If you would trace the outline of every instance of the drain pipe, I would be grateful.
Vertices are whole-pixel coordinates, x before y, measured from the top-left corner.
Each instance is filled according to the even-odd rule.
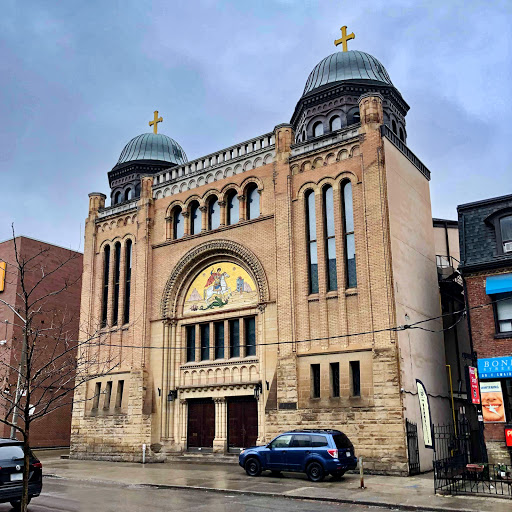
[[[146,460],[146,446],[145,442],[142,446],[142,464],[145,464]]]

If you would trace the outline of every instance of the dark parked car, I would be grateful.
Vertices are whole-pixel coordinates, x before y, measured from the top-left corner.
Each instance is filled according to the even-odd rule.
[[[259,476],[263,470],[269,470],[274,474],[278,474],[282,471],[305,472],[311,481],[322,481],[328,472],[335,477],[340,477],[348,470],[357,468],[357,461],[353,445],[345,434],[337,430],[295,430],[281,434],[265,446],[255,447],[244,449],[239,456],[239,463],[249,476]]]
[[[15,440],[0,438],[0,503],[10,502],[11,506],[16,510],[20,508],[23,482],[23,462],[24,458],[23,447],[23,443]],[[40,495],[42,488],[42,464],[31,452],[30,461],[29,484],[29,499]]]

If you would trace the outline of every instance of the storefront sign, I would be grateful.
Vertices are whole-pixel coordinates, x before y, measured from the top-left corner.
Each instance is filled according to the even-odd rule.
[[[417,388],[418,392],[419,404],[421,415],[421,419],[423,434],[425,448],[433,448],[432,429],[430,410],[428,396],[426,389],[422,382],[420,380],[416,379]]]
[[[501,386],[501,382],[484,382],[480,381],[480,387],[483,417],[485,423],[503,423],[506,421],[503,395]]]
[[[507,427],[506,429],[505,427],[505,436],[506,446],[508,447],[512,447],[512,428]]]
[[[478,359],[478,372],[480,379],[497,378],[503,378],[512,377],[512,357],[498,357],[492,358]]]
[[[473,404],[480,404],[480,398],[478,380],[478,373],[476,367],[468,367],[469,373],[470,386],[471,396],[471,400]]]

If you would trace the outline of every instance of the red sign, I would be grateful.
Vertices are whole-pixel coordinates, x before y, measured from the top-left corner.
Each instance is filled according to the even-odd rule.
[[[473,404],[480,404],[480,397],[478,379],[478,375],[477,368],[473,367],[469,367],[469,374],[471,394],[471,399]]]
[[[512,447],[512,428],[505,428],[505,436],[506,446],[511,447]]]

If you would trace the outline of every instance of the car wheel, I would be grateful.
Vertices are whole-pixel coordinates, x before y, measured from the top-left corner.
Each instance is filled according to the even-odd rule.
[[[280,477],[281,475],[281,471],[277,470],[271,470],[271,475],[275,477]]]
[[[306,469],[306,474],[309,480],[315,482],[319,482],[323,480],[325,476],[325,473],[323,467],[320,463],[316,462],[311,462]]]
[[[261,465],[258,459],[253,457],[247,460],[245,464],[245,468],[247,475],[255,477],[260,475],[262,470]]]
[[[11,501],[10,504],[11,506],[14,510],[16,512],[20,510],[21,510],[21,500],[16,500],[18,501]],[[31,497],[28,498],[28,503],[26,504],[29,504],[31,500]]]

